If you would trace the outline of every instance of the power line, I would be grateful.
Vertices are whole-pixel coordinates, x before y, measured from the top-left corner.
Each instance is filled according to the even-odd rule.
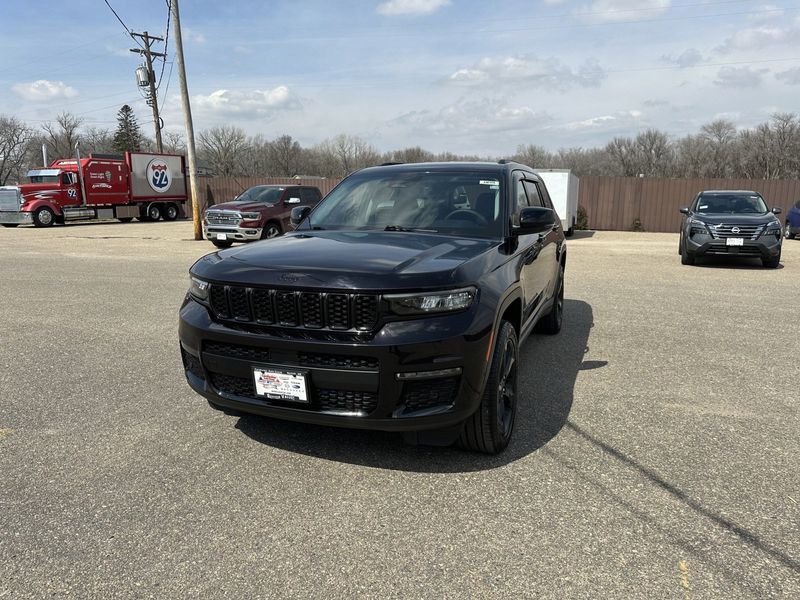
[[[108,0],[104,0],[105,3],[123,27],[129,36],[133,37],[132,33],[132,29],[127,26],[124,22],[119,15],[111,5]],[[137,44],[141,46],[141,44],[134,38]]]
[[[162,81],[166,63],[166,54],[168,50],[171,15],[169,3],[167,1],[167,13],[166,30],[164,42],[164,51],[165,55],[162,60],[161,70],[156,88],[156,93],[160,87]]]

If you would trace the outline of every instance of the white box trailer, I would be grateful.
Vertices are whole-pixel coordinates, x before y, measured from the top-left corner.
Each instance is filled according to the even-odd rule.
[[[543,181],[546,187],[559,218],[566,236],[570,237],[574,232],[577,220],[579,185],[579,178],[569,170],[561,169],[534,169]]]

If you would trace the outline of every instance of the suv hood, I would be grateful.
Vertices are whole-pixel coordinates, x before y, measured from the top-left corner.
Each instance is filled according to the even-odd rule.
[[[293,232],[281,237],[207,255],[192,266],[192,272],[202,278],[219,282],[296,288],[351,289],[376,291],[414,289],[436,289],[470,284],[491,269],[501,245],[500,241],[403,232],[349,231]]]
[[[692,216],[707,223],[716,225],[721,224],[751,224],[756,225],[768,223],[774,221],[777,217],[771,212],[756,215],[750,214],[712,213],[696,213]]]
[[[246,211],[260,212],[262,210],[273,205],[268,204],[261,202],[237,201],[226,202],[228,203],[216,204],[206,210],[223,210]]]

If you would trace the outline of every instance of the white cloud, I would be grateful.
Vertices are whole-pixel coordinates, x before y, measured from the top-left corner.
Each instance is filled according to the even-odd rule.
[[[279,86],[271,90],[235,91],[220,89],[206,95],[197,95],[193,97],[192,101],[199,111],[209,114],[231,116],[236,116],[244,118],[261,117],[270,117],[281,111],[300,109],[302,105],[296,95],[285,86]]]
[[[663,55],[662,60],[680,67],[691,67],[697,65],[705,60],[700,51],[695,48],[689,48],[677,56],[669,55]]]
[[[182,38],[189,42],[193,42],[199,44],[203,44],[207,41],[203,33],[195,31],[187,27],[182,27]]]
[[[713,82],[716,86],[731,88],[741,88],[754,87],[758,85],[762,82],[764,74],[768,72],[768,69],[757,69],[747,66],[741,67],[723,67],[717,72],[717,79]]]
[[[630,131],[642,122],[643,114],[640,110],[627,110],[625,111],[618,111],[612,114],[601,115],[584,120],[569,122],[560,127],[569,131],[587,131],[591,130],[607,132],[622,131]]]
[[[606,77],[605,72],[596,61],[587,61],[575,69],[562,64],[559,59],[553,57],[541,59],[532,55],[506,57],[501,59],[485,58],[471,67],[459,69],[450,75],[446,80],[448,84],[471,86],[507,83],[518,85],[522,82],[536,82],[561,91],[574,86],[589,87],[597,87]]]
[[[800,85],[800,67],[794,67],[787,70],[776,73],[775,78],[789,85]]]
[[[24,99],[33,102],[45,102],[56,99],[63,98],[71,98],[78,95],[78,91],[74,88],[60,81],[53,82],[42,79],[32,82],[23,82],[12,85],[12,90],[15,94]]]
[[[505,99],[487,97],[475,99],[462,98],[437,110],[426,109],[408,112],[393,120],[389,124],[409,127],[413,132],[468,136],[476,132],[497,132],[532,128],[552,120],[548,114],[536,111],[528,106],[508,106]]]
[[[631,20],[635,18],[648,18],[665,12],[671,7],[671,0],[596,0],[575,10],[575,14],[593,22],[611,22]]]
[[[728,38],[714,50],[726,54],[740,50],[760,50],[768,47],[794,44],[795,39],[800,35],[800,19],[786,26],[764,25],[744,28]]]
[[[451,0],[388,0],[377,7],[377,12],[385,16],[404,15],[423,15],[432,13],[444,7],[452,4]]]

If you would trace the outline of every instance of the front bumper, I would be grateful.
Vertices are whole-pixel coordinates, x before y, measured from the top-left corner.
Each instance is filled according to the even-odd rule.
[[[475,411],[479,404],[487,370],[488,346],[491,342],[491,323],[478,332],[471,332],[477,310],[426,319],[388,323],[371,338],[360,340],[308,339],[303,336],[270,335],[233,329],[213,321],[204,306],[188,298],[180,310],[179,331],[181,350],[186,378],[192,388],[215,404],[254,414],[315,424],[389,431],[417,431],[445,428],[461,423]],[[256,397],[252,367],[302,371],[307,374],[310,404],[295,404]],[[414,380],[399,380],[396,374],[430,372],[456,369],[457,374]]]
[[[768,236],[763,235],[755,240],[744,239],[742,246],[728,246],[726,239],[713,238],[707,235],[699,236],[695,235],[687,238],[687,249],[689,253],[695,256],[713,255],[730,256],[758,257],[767,259],[779,256],[781,251],[782,237]]]
[[[0,224],[33,224],[33,216],[31,212],[13,211],[0,211]]]
[[[213,241],[249,242],[261,239],[262,228],[241,227],[222,225],[216,225],[203,223],[203,234],[206,239]],[[224,240],[218,237],[220,234],[225,236]]]

